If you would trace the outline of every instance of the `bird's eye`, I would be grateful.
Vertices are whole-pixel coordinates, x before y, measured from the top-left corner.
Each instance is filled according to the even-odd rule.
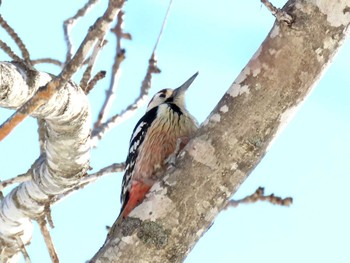
[[[158,96],[161,98],[165,98],[165,94],[163,93],[162,93]]]

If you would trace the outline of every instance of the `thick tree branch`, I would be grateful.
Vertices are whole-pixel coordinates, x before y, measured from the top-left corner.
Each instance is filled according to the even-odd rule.
[[[262,159],[273,140],[310,92],[341,45],[346,36],[350,21],[349,15],[343,11],[350,5],[350,1],[338,1],[331,4],[327,0],[312,1],[290,0],[282,9],[295,18],[292,28],[284,23],[276,22],[271,31],[256,53],[203,124],[193,140],[191,140],[180,155],[176,170],[165,177],[163,181],[153,186],[146,200],[135,209],[120,227],[113,226],[104,245],[94,257],[91,262],[164,262],[182,262],[198,240],[210,226],[219,212],[226,206],[228,200]]]

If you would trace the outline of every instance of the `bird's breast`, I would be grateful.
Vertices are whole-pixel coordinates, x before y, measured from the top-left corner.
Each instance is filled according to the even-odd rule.
[[[149,129],[142,145],[136,161],[134,173],[134,178],[137,180],[153,182],[157,180],[164,174],[166,166],[164,162],[169,156],[175,152],[177,142],[178,138],[187,137],[191,136],[193,132],[197,129],[196,125],[192,119],[182,115],[180,115],[173,111],[169,111],[165,117],[158,116]]]

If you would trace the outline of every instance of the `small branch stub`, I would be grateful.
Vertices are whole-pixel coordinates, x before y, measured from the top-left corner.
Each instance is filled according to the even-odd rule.
[[[264,189],[263,187],[259,187],[253,194],[239,200],[230,200],[224,209],[228,209],[230,207],[236,207],[240,204],[243,204],[254,203],[258,201],[266,201],[271,203],[271,204],[283,206],[289,206],[292,204],[293,200],[291,197],[283,198],[276,196],[273,194],[267,195],[269,196],[264,195]]]
[[[284,22],[288,25],[290,26],[293,23],[294,19],[291,15],[284,11],[279,8],[276,8],[270,1],[266,0],[261,0],[261,4],[262,2],[266,7],[279,22]]]

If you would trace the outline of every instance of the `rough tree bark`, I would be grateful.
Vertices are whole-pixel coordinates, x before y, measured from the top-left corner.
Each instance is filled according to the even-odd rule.
[[[277,22],[255,55],[237,78],[190,143],[181,154],[175,169],[165,177],[163,181],[155,185],[145,201],[132,212],[131,217],[124,221],[120,228],[113,227],[106,242],[91,262],[182,262],[197,241],[206,231],[229,198],[237,189],[263,157],[268,147],[278,132],[306,97],[331,61],[346,36],[350,20],[350,0],[331,2],[324,0],[290,0],[283,9],[294,17],[294,22],[291,26]],[[59,92],[67,92],[64,96],[59,93],[37,111],[33,116],[46,119],[48,137],[46,149],[46,157],[38,160],[33,167],[33,176],[35,181],[26,182],[17,187],[2,201],[0,209],[0,240],[1,256],[7,255],[9,259],[18,253],[18,243],[11,237],[20,234],[24,243],[28,242],[31,230],[30,220],[41,216],[45,211],[45,203],[49,203],[52,196],[68,189],[77,182],[88,167],[89,155],[89,131],[90,127],[88,103],[84,94],[74,84],[69,84]],[[39,87],[49,80],[48,76],[34,74],[20,64],[0,64],[0,106],[16,108],[23,104],[33,93]],[[74,129],[68,129],[73,124],[65,118],[66,113],[74,120]],[[15,102],[14,97],[22,98]]]
[[[113,226],[109,236],[101,249],[94,257],[92,262],[182,262],[195,244],[212,224],[216,216],[225,205],[230,197],[261,160],[276,135],[301,104],[315,85],[345,39],[350,21],[350,1],[304,0],[291,0],[282,8],[294,18],[293,24],[289,26],[282,22],[276,22],[269,34],[256,53],[203,124],[193,140],[186,147],[179,159],[175,170],[167,175],[164,180],[153,187],[147,199],[131,213],[131,217],[124,221],[120,227]]]

